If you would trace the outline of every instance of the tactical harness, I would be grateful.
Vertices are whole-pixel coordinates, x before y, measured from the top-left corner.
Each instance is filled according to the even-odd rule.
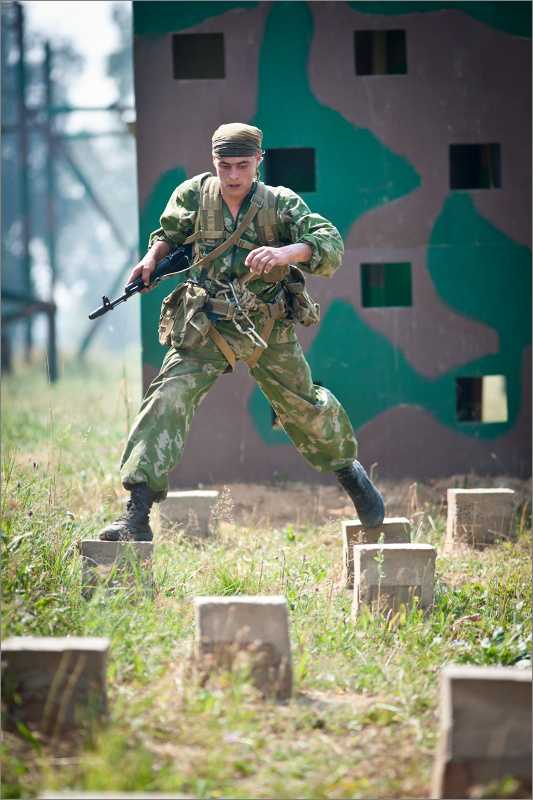
[[[213,318],[231,320],[239,332],[247,336],[256,346],[249,358],[245,360],[249,367],[254,367],[267,346],[276,320],[291,316],[284,290],[280,291],[274,302],[263,302],[245,284],[258,277],[250,272],[241,278],[225,283],[209,275],[209,265],[233,245],[250,251],[262,246],[279,246],[276,207],[277,197],[272,188],[258,182],[247,211],[237,228],[230,234],[225,230],[222,198],[219,179],[206,172],[201,187],[199,211],[196,216],[195,230],[182,244],[193,244],[195,258],[192,266],[200,269],[200,275],[196,285],[202,287],[209,285],[210,291],[202,307]],[[301,297],[305,296],[303,275],[297,267],[278,267],[260,276],[265,283],[276,283],[282,280],[286,289]],[[230,372],[235,366],[237,357],[229,343],[213,324],[211,319],[205,332],[221,351],[228,362]],[[241,237],[253,220],[259,242],[252,243]],[[265,319],[260,335],[249,315],[256,311],[261,312]],[[205,255],[201,255],[200,245],[212,245],[222,239],[221,243]],[[165,303],[169,304],[172,294],[163,301],[161,321],[165,314]],[[318,321],[319,309],[309,298],[310,302]],[[165,343],[162,336],[160,326],[160,342]],[[171,313],[170,303],[167,313]]]

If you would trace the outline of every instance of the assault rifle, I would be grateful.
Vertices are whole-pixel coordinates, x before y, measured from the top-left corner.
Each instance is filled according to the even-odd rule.
[[[178,247],[158,262],[153,272],[150,277],[149,288],[157,285],[160,281],[189,270],[192,265],[192,245],[187,245],[182,247]],[[89,319],[93,320],[112,310],[119,304],[126,301],[130,297],[146,288],[141,276],[139,276],[133,281],[125,286],[124,293],[114,300],[110,300],[106,295],[102,296],[102,305],[94,311],[89,314]]]

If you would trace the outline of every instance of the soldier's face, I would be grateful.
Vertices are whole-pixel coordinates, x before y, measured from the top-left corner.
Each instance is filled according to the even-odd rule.
[[[262,159],[261,155],[246,157],[241,156],[235,157],[213,158],[214,167],[221,184],[222,191],[227,197],[238,199],[245,196],[249,191],[256,176],[258,167]]]

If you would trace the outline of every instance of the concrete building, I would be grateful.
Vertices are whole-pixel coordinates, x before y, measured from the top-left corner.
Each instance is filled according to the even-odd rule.
[[[321,326],[298,330],[316,381],[329,387],[345,405],[358,436],[361,460],[368,465],[377,462],[380,477],[429,477],[469,471],[526,475],[530,472],[531,410],[531,4],[519,2],[134,2],[135,74],[141,243],[142,253],[172,190],[181,180],[212,168],[209,145],[212,131],[222,122],[243,121],[263,128],[266,153],[263,175],[266,183],[288,185],[339,227],[347,247],[343,266],[332,279],[310,278],[309,285],[322,310]],[[329,479],[311,469],[274,423],[272,411],[243,364],[231,375],[222,376],[195,417],[183,460],[171,479],[180,489],[210,482],[285,478],[314,481]],[[155,374],[165,353],[156,340],[160,300],[172,289],[168,282],[142,300],[143,363],[146,384]]]

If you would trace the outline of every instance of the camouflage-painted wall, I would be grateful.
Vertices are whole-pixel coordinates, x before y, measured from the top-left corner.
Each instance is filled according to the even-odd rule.
[[[377,462],[379,475],[425,477],[468,471],[529,474],[531,431],[531,4],[507,2],[446,3],[406,2],[134,2],[135,68],[141,251],[176,183],[210,168],[210,134],[222,122],[240,120],[263,128],[266,148],[313,147],[316,155],[316,192],[301,193],[310,206],[330,218],[344,234],[346,253],[343,268],[330,280],[314,278],[309,283],[323,310],[321,327],[300,331],[315,379],[331,388],[347,408],[358,435],[361,460],[367,465]],[[305,480],[325,480],[305,463],[281,431],[272,428],[271,410],[242,364],[233,375],[222,376],[195,418],[183,460],[172,479],[179,486],[228,480],[269,480],[276,475]],[[172,66],[172,33],[224,33],[226,79],[174,80]],[[501,188],[461,191],[449,189],[449,144],[501,144]],[[358,76],[354,67],[354,30],[405,30],[407,74]],[[505,422],[460,422],[456,414],[456,378],[501,375],[506,377],[508,416]],[[412,305],[401,307],[362,307],[360,265],[366,262],[410,262],[412,277]],[[146,383],[155,375],[164,354],[155,336],[161,298],[170,290],[168,284],[142,299],[143,364]]]

